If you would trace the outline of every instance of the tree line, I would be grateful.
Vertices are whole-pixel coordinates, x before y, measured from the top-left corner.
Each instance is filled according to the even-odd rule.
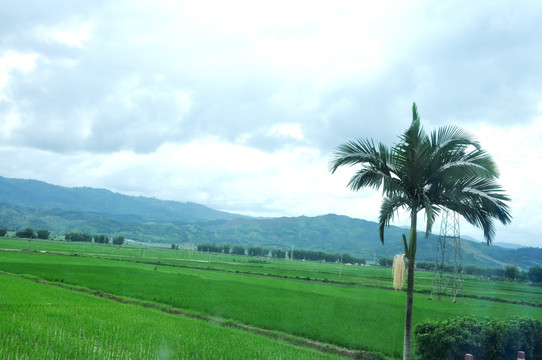
[[[287,251],[280,249],[269,249],[256,246],[257,247],[249,247],[245,249],[243,246],[237,245],[232,246],[228,245],[202,244],[197,246],[197,251],[204,252],[221,253],[239,255],[245,255],[257,257],[268,257],[282,259],[292,257],[292,251]],[[345,253],[341,254],[337,253],[327,253],[323,251],[317,251],[302,249],[293,249],[293,259],[299,260],[314,261],[336,262],[364,264],[367,262],[364,258],[358,258]]]
[[[91,234],[84,232],[69,232],[64,235],[65,241],[80,242],[92,242],[104,244],[109,244],[110,242],[114,245],[122,245],[125,240],[123,236],[110,237],[103,234]],[[29,227],[15,232],[15,237],[25,239],[51,239],[51,232],[46,229],[39,229],[35,230]],[[6,236],[8,232],[8,228],[0,228],[0,237]]]
[[[34,231],[32,228],[25,228],[25,229],[17,231],[14,235],[19,238],[32,239],[49,239],[51,235],[50,231],[46,229],[38,229]],[[0,228],[0,237],[2,237],[6,236],[8,232],[8,228]]]
[[[109,244],[111,241],[113,245],[122,245],[125,240],[123,236],[118,236],[111,238],[109,236],[102,234],[96,234],[92,235],[88,233],[84,232],[69,232],[64,235],[66,241],[77,242],[89,242],[93,241],[96,243]]]

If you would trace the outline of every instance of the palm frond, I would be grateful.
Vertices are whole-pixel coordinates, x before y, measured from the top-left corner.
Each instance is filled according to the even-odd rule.
[[[349,165],[349,166],[371,162],[375,162],[380,159],[380,155],[372,140],[364,139],[359,139],[355,141],[349,141],[340,145],[332,155],[329,165],[329,169],[333,174],[340,166]],[[380,149],[383,145],[379,145]]]
[[[506,224],[510,223],[512,218],[509,207],[507,203],[510,199],[504,192],[504,190],[497,184],[495,180],[486,178],[466,178],[456,182],[454,186],[444,191],[442,202],[445,206],[457,212],[467,220],[471,224],[484,230],[484,235],[488,243],[491,243],[494,235],[493,218],[499,220],[502,224]]]
[[[432,146],[435,151],[449,151],[449,149],[454,149],[460,146],[472,146],[478,149],[480,148],[479,142],[467,131],[457,126],[444,126],[440,127],[431,133],[430,137]]]
[[[430,197],[425,194],[421,199],[420,209],[424,208],[426,216],[426,228],[425,237],[428,238],[432,230],[433,225],[441,210],[437,206],[432,203]]]
[[[448,207],[451,210],[456,212],[461,215],[464,219],[472,225],[479,228],[483,229],[485,239],[487,244],[491,244],[495,235],[495,231],[493,221],[491,216],[487,211],[480,207],[474,207],[467,203],[450,203]]]
[[[401,194],[398,194],[393,196],[384,198],[381,205],[379,217],[379,233],[381,242],[384,243],[384,231],[385,227],[388,227],[390,223],[393,219],[398,209],[404,207],[408,207],[408,198]]]
[[[441,177],[446,178],[473,177],[486,178],[497,178],[499,175],[496,165],[490,155],[486,152],[482,150],[475,150],[465,154],[456,154],[459,156],[453,157],[449,157],[448,161],[443,163],[442,165],[433,171],[431,178],[437,178]]]
[[[364,187],[367,187],[377,189],[381,186],[386,175],[382,173],[379,169],[375,169],[371,167],[368,168],[364,167],[354,174],[350,180],[347,186],[354,191],[356,191]]]

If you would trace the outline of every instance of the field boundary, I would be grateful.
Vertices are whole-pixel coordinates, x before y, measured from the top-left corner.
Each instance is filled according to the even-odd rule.
[[[331,344],[316,341],[294,336],[294,335],[269,330],[220,318],[203,315],[157,303],[144,301],[126,297],[122,297],[99,290],[95,290],[68,284],[46,280],[37,277],[0,271],[0,275],[23,279],[46,285],[59,287],[67,290],[84,293],[91,295],[108,299],[120,303],[134,305],[156,310],[170,314],[199,320],[215,324],[219,326],[233,328],[264,336],[271,339],[282,341],[301,347],[311,348],[326,353],[338,355],[349,358],[356,359],[385,359],[380,355],[367,351],[347,349]]]

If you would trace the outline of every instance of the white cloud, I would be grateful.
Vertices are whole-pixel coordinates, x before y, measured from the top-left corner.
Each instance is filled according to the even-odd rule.
[[[290,137],[297,140],[301,140],[305,138],[304,137],[300,124],[278,124],[276,125],[275,125],[271,128],[270,135],[274,135]]]
[[[496,238],[502,241],[513,240],[538,246],[542,246],[542,240],[534,230],[542,221],[542,214],[538,210],[542,205],[542,192],[537,190],[542,188],[542,179],[540,175],[539,165],[542,164],[542,155],[540,151],[542,144],[542,115],[528,123],[499,128],[487,124],[477,127],[474,131],[482,145],[493,157],[500,171],[500,183],[511,198],[510,204],[513,218],[511,227],[500,227]]]
[[[4,52],[0,58],[0,100],[2,97],[2,90],[7,84],[10,78],[10,73],[15,70],[23,73],[27,73],[35,69],[38,54],[34,53],[25,54],[17,52],[18,51],[9,50]]]
[[[84,43],[91,39],[94,25],[88,22],[81,23],[78,19],[71,19],[50,27],[39,26],[36,30],[36,37],[45,39],[47,41],[54,41],[73,47],[84,49]]]
[[[22,122],[20,114],[13,112],[11,112],[4,115],[4,117],[0,123],[0,138],[4,140],[8,140],[11,136],[13,132],[17,131],[18,129],[22,127]]]
[[[514,2],[486,3],[429,2],[279,1],[266,3],[250,1],[164,1],[61,3],[56,6],[33,3],[40,11],[28,12],[29,5],[0,5],[6,16],[0,27],[3,52],[0,57],[0,159],[4,165],[1,176],[29,177],[69,186],[97,186],[135,195],[200,202],[215,208],[255,215],[316,215],[330,212],[377,220],[381,193],[369,190],[353,194],[346,187],[352,168],[330,175],[326,167],[330,151],[340,143],[353,138],[371,138],[392,145],[410,122],[410,105],[416,101],[427,130],[446,124],[459,124],[476,134],[501,167],[501,182],[512,197],[513,224],[501,230],[500,226],[496,237],[532,243],[539,219],[538,175],[532,172],[542,150],[540,114],[542,72],[538,63],[542,55],[542,40],[538,35],[542,6],[535,2],[518,5]]]

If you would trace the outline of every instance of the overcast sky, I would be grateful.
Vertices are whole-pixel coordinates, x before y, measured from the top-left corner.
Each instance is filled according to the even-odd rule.
[[[542,2],[536,1],[215,1],[5,1],[0,4],[0,176],[36,179],[59,185],[99,187],[126,194],[200,203],[216,209],[256,216],[311,216],[335,213],[376,221],[382,194],[372,190],[353,193],[345,187],[354,169],[344,169],[331,176],[328,170],[329,156],[340,143],[357,138],[372,138],[392,146],[410,123],[412,101],[417,103],[423,126],[429,131],[443,125],[458,125],[470,131],[494,157],[501,171],[500,182],[512,198],[513,224],[497,228],[496,242],[512,242],[541,247],[542,201]],[[462,225],[462,233],[483,240],[483,231]],[[409,220],[402,215],[394,224],[405,225]]]

